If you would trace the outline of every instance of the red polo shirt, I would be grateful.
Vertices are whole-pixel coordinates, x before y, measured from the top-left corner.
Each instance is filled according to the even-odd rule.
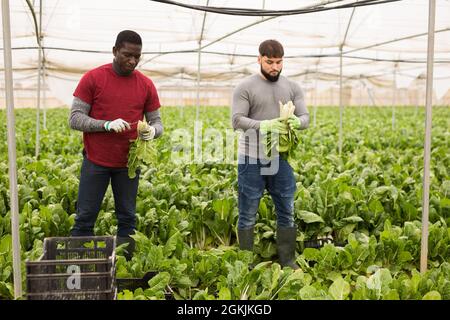
[[[115,73],[110,63],[91,70],[82,77],[73,95],[87,103],[91,106],[89,116],[95,119],[112,121],[119,118],[133,124],[130,129],[120,133],[110,132],[83,132],[83,140],[87,158],[94,163],[106,167],[126,167],[130,141],[137,138],[137,126],[135,122],[144,118],[144,112],[156,111],[160,106],[158,95],[155,87],[152,81],[135,69],[130,76],[120,76]]]

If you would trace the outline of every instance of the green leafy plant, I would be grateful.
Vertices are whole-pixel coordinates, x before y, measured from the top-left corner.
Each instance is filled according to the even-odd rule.
[[[295,107],[291,100],[289,102],[283,105],[280,101],[280,118],[286,125],[288,129],[286,133],[284,133],[277,135],[272,134],[267,134],[265,138],[265,152],[268,157],[271,157],[274,146],[282,158],[289,161],[292,160],[293,150],[298,146],[300,139],[298,131],[289,127],[287,123],[287,119],[294,114]]]
[[[155,160],[156,156],[156,150],[152,140],[144,140],[139,137],[139,133],[143,131],[148,130],[148,123],[143,121],[139,120],[137,125],[138,137],[136,140],[132,140],[130,144],[130,148],[128,156],[128,175],[130,179],[135,178],[138,167],[144,163],[149,165]]]

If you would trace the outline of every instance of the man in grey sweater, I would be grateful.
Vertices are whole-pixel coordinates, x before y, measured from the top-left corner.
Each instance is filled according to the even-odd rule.
[[[306,129],[309,125],[309,114],[306,107],[302,90],[298,84],[280,75],[283,65],[284,48],[277,40],[266,40],[260,44],[258,60],[260,67],[260,73],[248,77],[236,87],[233,94],[232,111],[232,124],[234,129],[243,131],[240,137],[238,151],[238,194],[239,210],[238,233],[240,249],[253,251],[254,227],[259,203],[265,189],[269,192],[274,202],[277,215],[277,250],[280,264],[295,269],[299,268],[295,261],[296,236],[297,230],[294,224],[293,212],[294,196],[296,189],[296,183],[292,168],[287,161],[276,155],[271,158],[266,157],[263,144],[263,136],[269,134],[282,134],[288,130],[287,125],[279,119],[280,115],[279,102],[284,104],[291,100],[295,106],[294,115],[288,119],[288,125],[291,129],[300,130]]]

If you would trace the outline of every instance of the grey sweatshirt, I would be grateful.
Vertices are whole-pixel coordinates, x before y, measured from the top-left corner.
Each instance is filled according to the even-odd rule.
[[[78,98],[74,97],[71,109],[69,120],[69,124],[70,128],[84,132],[100,132],[105,131],[104,126],[105,120],[98,120],[90,117],[89,115],[91,107],[89,104]],[[163,128],[160,116],[159,109],[154,111],[145,113],[145,117],[148,123],[155,128],[155,138],[159,137],[163,132]]]
[[[295,106],[294,114],[301,120],[301,130],[306,129],[309,125],[309,114],[305,104],[303,92],[299,85],[283,76],[280,76],[277,82],[271,82],[267,80],[260,74],[255,74],[244,79],[235,89],[233,93],[232,110],[232,125],[235,130],[243,130],[245,134],[240,135],[238,153],[242,155],[247,155],[253,158],[266,159],[259,131],[260,121],[274,119],[279,117],[279,100],[284,104],[291,100]]]

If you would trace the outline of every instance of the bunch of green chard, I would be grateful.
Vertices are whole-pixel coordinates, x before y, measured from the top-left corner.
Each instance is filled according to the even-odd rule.
[[[285,104],[279,102],[280,110],[280,118],[286,125],[287,133],[283,133],[278,135],[273,133],[268,134],[265,138],[265,150],[266,156],[271,157],[274,146],[282,158],[289,161],[291,158],[293,152],[297,146],[300,140],[298,130],[293,129],[287,124],[287,119],[293,115],[295,110],[295,105],[290,101]]]
[[[149,127],[148,123],[144,121],[139,121],[137,126],[138,136],[136,140],[132,140],[130,144],[130,148],[128,156],[128,175],[130,179],[136,178],[136,171],[140,165],[145,164],[150,165],[156,157],[156,150],[153,144],[153,140],[144,140],[139,137],[139,133],[143,131],[148,131]]]

